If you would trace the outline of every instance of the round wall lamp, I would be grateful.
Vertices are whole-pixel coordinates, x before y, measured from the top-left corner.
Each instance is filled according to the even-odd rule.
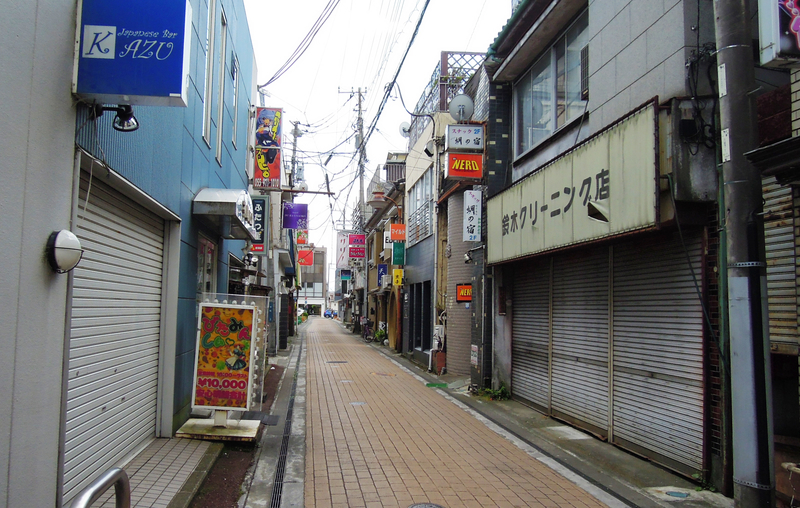
[[[83,253],[79,239],[69,230],[53,231],[48,239],[46,249],[47,261],[56,273],[65,273],[75,268],[81,260]]]

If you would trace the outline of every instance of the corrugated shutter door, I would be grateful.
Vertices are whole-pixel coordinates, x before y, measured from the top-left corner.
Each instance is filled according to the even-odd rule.
[[[515,266],[509,273],[513,273],[512,320],[512,383],[511,390],[514,397],[535,405],[544,411],[549,413],[549,296],[550,270],[549,260],[538,264],[528,263]]]
[[[690,269],[678,233],[647,240],[625,243],[614,247],[614,422],[614,442],[677,469],[693,473],[703,468],[704,403],[703,380],[703,316]],[[700,233],[684,234],[698,281],[702,280],[702,237]]]
[[[607,432],[608,408],[608,276],[609,269],[608,248],[600,248],[559,255],[554,258],[553,273],[553,354],[552,377],[552,413],[581,426],[589,425],[591,430],[604,436]]]
[[[69,500],[97,476],[140,447],[155,435],[161,303],[164,221],[94,178],[92,182],[89,202],[84,216],[83,207],[88,181],[81,180],[81,207],[76,233],[86,251],[74,275],[66,429],[64,488],[65,500]]]
[[[767,269],[767,279],[769,310],[769,332],[771,341],[796,345],[798,337],[797,299],[793,203],[791,186],[783,186],[778,184],[773,176],[763,180],[763,190],[765,202],[764,209],[766,213],[764,222]]]

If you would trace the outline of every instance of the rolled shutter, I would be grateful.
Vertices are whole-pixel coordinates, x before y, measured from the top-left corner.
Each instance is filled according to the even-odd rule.
[[[98,180],[92,179],[88,205],[83,209],[89,181],[84,177],[81,182],[81,206],[75,231],[86,253],[75,271],[70,334],[66,427],[64,487],[65,501],[70,499],[101,473],[138,449],[155,435],[158,382],[158,368],[161,325],[164,221]]]

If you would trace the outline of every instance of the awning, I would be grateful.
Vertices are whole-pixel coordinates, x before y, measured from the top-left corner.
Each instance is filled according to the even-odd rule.
[[[775,176],[779,184],[786,185],[800,183],[800,137],[792,137],[743,154],[763,176]]]
[[[245,239],[257,240],[258,236],[254,226],[252,201],[249,194],[245,190],[205,188],[199,191],[193,201],[193,212],[207,228],[226,239]]]

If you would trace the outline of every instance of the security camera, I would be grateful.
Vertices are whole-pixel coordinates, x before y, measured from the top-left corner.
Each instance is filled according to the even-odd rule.
[[[469,263],[472,262],[472,258],[469,252],[468,252],[464,254],[464,261],[465,263]]]

